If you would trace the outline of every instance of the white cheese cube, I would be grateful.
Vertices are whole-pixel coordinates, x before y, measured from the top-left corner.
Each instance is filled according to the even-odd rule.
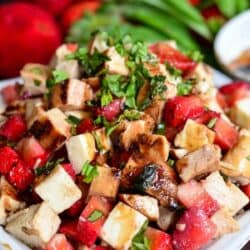
[[[230,112],[230,117],[234,123],[235,122],[238,125],[244,128],[249,129],[250,129],[250,97],[246,98],[245,98],[236,102],[234,106],[232,108]]]
[[[220,175],[218,171],[211,173],[203,182],[202,180],[202,184],[205,189],[213,199],[217,201],[221,207],[227,209],[230,215],[233,216],[238,212],[246,205],[248,204],[249,200],[248,198],[237,186],[230,182],[226,183],[225,182],[222,176]]]
[[[58,216],[50,207],[46,202],[44,202],[39,204],[33,205],[12,215],[8,220],[8,222],[6,226],[6,230],[18,239],[22,241],[31,247],[35,247],[42,248],[45,244],[49,242],[49,241],[57,231],[61,222]]]
[[[176,147],[180,147],[188,150],[189,151],[193,151],[198,149],[202,147],[203,145],[208,144],[213,144],[215,137],[215,133],[204,125],[198,123],[194,121],[189,119],[186,123],[182,131],[176,135],[174,142],[174,143]]]
[[[44,201],[48,202],[49,206],[57,213],[61,213],[73,205],[76,201],[80,199],[82,194],[81,191],[61,165],[59,165],[53,169],[50,174],[46,177],[39,183],[35,187],[35,191]]]
[[[117,52],[115,47],[112,47],[107,50],[107,56],[111,59],[105,62],[105,67],[109,72],[110,73],[114,74],[118,74],[127,76],[129,73],[129,71],[126,65],[125,58],[123,57]]]
[[[95,153],[96,153],[95,142],[93,135],[90,133],[84,133],[86,134],[82,134],[74,136],[72,136],[67,142],[66,140],[66,145],[68,156],[70,162],[73,166],[77,174],[81,172],[83,166],[87,161],[90,162],[94,159]]]
[[[119,202],[111,212],[108,217],[103,226],[101,230],[101,238],[115,249],[126,250],[130,247],[133,238],[139,231],[147,220],[147,218],[143,215],[137,211],[121,202]]]

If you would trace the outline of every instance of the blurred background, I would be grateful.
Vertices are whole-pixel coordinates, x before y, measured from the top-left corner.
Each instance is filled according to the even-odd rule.
[[[111,1],[93,0],[20,0],[8,1],[0,0],[0,78],[8,78],[17,76],[24,63],[31,62],[48,63],[55,49],[63,42],[86,44],[89,39],[91,34],[97,30],[104,30],[114,35],[120,35],[124,33],[130,33],[134,39],[144,40],[149,43],[160,40],[175,40],[180,48],[186,53],[192,53],[192,56],[200,56],[199,51],[201,51],[204,56],[205,61],[213,66],[218,68],[213,52],[213,42],[216,34],[227,21],[236,15],[248,9],[250,4],[250,0],[135,0],[115,0]]]

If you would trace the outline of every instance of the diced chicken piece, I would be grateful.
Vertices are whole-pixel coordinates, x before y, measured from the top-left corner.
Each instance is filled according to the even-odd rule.
[[[43,103],[41,98],[37,98],[33,99],[28,99],[26,102],[26,110],[25,117],[28,127],[29,129],[33,123],[38,116],[42,113],[44,104]]]
[[[84,111],[76,110],[74,111],[66,111],[64,112],[67,117],[72,116],[73,116],[79,119],[80,120],[87,118],[90,118],[91,117],[91,113]]]
[[[154,100],[144,111],[145,113],[149,115],[153,118],[154,122],[158,124],[162,119],[163,110],[165,106],[165,101],[163,100]]]
[[[184,157],[184,156],[188,154],[188,151],[185,149],[178,149],[172,148],[171,150],[170,148],[171,156],[172,154],[175,158],[180,159]]]
[[[107,50],[106,54],[109,58],[109,60],[105,62],[105,67],[109,72],[110,73],[114,74],[118,74],[126,76],[129,74],[129,71],[126,65],[126,63],[125,58],[120,55],[117,51],[115,47],[111,47]]]
[[[76,201],[80,199],[82,194],[81,191],[70,176],[61,165],[57,165],[51,172],[48,176],[47,176],[35,186],[35,191],[44,201],[48,202],[49,206],[57,213],[61,213],[73,205]]]
[[[93,133],[95,140],[97,148],[101,154],[104,154],[111,150],[112,146],[112,143],[110,137],[107,135],[106,130],[105,128],[99,128],[101,129],[96,129]]]
[[[170,226],[174,224],[178,217],[177,216],[176,211],[172,211],[165,207],[161,206],[159,208],[159,217],[157,221],[157,224],[161,230],[166,231]]]
[[[200,177],[200,176],[208,174],[219,169],[219,165],[221,156],[220,148],[218,146],[212,145],[204,145],[199,149],[195,151],[188,154],[176,162],[176,166],[180,176],[183,181],[186,182],[196,177]]]
[[[215,213],[211,218],[211,221],[215,224],[217,229],[216,232],[215,238],[218,238],[226,234],[235,232],[239,230],[240,228],[238,222],[230,215],[226,209],[221,209]]]
[[[189,151],[194,151],[207,144],[213,144],[215,137],[215,133],[204,125],[196,122],[190,119],[186,122],[186,123],[183,129],[180,133],[176,135],[174,142],[175,146],[178,147],[186,149]]]
[[[69,138],[71,134],[71,126],[66,120],[67,118],[64,113],[57,108],[52,108],[54,109],[51,109],[46,112],[42,112],[33,123],[30,129],[30,131],[39,142],[44,149],[56,149],[62,146],[65,140]]]
[[[85,162],[90,162],[94,159],[96,151],[95,143],[95,139],[91,133],[84,133],[86,134],[82,134],[74,136],[72,136],[67,142],[66,140],[66,145],[68,156],[70,162],[73,166],[75,171],[77,174],[81,172],[83,166]]]
[[[23,68],[20,73],[24,81],[24,84],[23,91],[25,91],[32,95],[37,95],[44,94],[46,91],[46,80],[49,78],[50,74],[49,68],[45,65],[37,64],[29,63],[31,64],[26,64]]]
[[[149,196],[136,195],[130,194],[122,194],[119,196],[121,200],[131,207],[138,211],[144,215],[151,221],[157,221],[159,217],[159,209],[158,202],[156,199]]]
[[[12,215],[8,220],[8,222],[6,226],[6,230],[18,239],[22,241],[31,247],[36,247],[41,248],[45,246],[57,231],[59,227],[61,221],[57,214],[52,210],[46,202],[44,202],[39,204],[33,205]]]
[[[20,114],[18,115],[23,114],[21,115],[25,114],[26,110],[25,109],[26,101],[24,100],[16,100],[14,101],[6,107],[4,114],[7,116],[10,116],[16,114]]]
[[[20,199],[19,199],[16,191],[7,181],[3,175],[0,179],[0,225],[4,225],[9,214],[15,212],[20,209],[24,208],[25,204],[25,203],[20,201]]]
[[[100,52],[101,53],[105,52],[109,47],[107,43],[107,37],[104,37],[105,34],[104,33],[100,33],[96,35],[95,36],[90,45],[90,54],[92,54],[96,51]]]
[[[124,148],[128,150],[132,143],[137,141],[140,134],[146,134],[151,133],[154,127],[154,122],[152,118],[148,115],[143,115],[140,120],[132,121],[123,121],[120,126],[122,131],[122,132],[120,135],[120,141]]]
[[[224,179],[223,178],[219,173],[220,172],[216,171],[209,175],[206,179],[202,181],[202,184],[211,197],[218,202],[221,207],[227,209],[230,215],[233,216],[238,212],[246,205],[248,204],[249,200],[248,198],[237,186],[230,182],[225,183]]]
[[[139,150],[141,154],[146,155],[149,160],[150,158],[153,162],[160,161],[167,161],[169,154],[170,145],[165,136],[152,134],[143,134],[138,137]]]
[[[55,67],[56,70],[62,71],[66,73],[67,73],[68,77],[71,78],[79,78],[80,76],[80,68],[78,63],[77,60],[65,60],[63,61],[58,61],[56,66]]]
[[[250,134],[245,133],[241,133],[238,141],[234,146],[233,148],[228,151],[223,160],[220,170],[225,174],[232,177],[247,179],[250,181],[250,161],[248,158],[250,155]]]
[[[137,211],[121,202],[119,202],[111,212],[108,217],[101,231],[101,238],[115,249],[127,250],[130,246],[133,238],[139,231],[147,220],[147,218],[143,215]]]
[[[91,100],[93,97],[93,92],[90,86],[84,82],[77,79],[69,79],[62,84],[58,84],[53,87],[51,95],[51,102],[53,107],[57,107],[64,110],[72,110],[81,109],[85,106],[85,102]]]
[[[119,175],[117,175],[117,171],[106,166],[107,167],[97,167],[98,175],[95,177],[91,183],[88,196],[103,196],[108,198],[115,199],[117,194],[120,182]]]
[[[250,97],[244,99],[242,99],[236,102],[232,108],[231,107],[230,113],[229,115],[233,122],[242,127],[248,129],[250,129]]]
[[[93,76],[95,77],[90,77],[86,79],[83,79],[83,81],[84,81],[89,85],[95,90],[99,89],[100,87],[101,81],[99,77],[97,77]]]
[[[72,52],[67,44],[63,44],[57,48],[55,52],[54,57],[52,60],[53,65],[50,66],[53,68],[55,67],[57,62],[59,62],[64,61],[66,56],[72,53]]]

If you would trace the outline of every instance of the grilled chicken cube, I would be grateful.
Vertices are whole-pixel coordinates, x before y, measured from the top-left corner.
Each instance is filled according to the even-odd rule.
[[[77,60],[66,60],[58,62],[56,66],[55,67],[56,70],[62,71],[66,73],[69,78],[79,78],[80,76],[80,68],[78,63]]]
[[[31,247],[41,248],[45,246],[57,231],[61,222],[58,216],[50,207],[46,202],[41,203],[33,205],[12,215],[8,220],[6,227],[6,230],[18,239],[22,241]]]
[[[15,212],[20,209],[25,207],[25,203],[21,201],[20,200],[16,191],[7,181],[3,175],[0,179],[0,225],[4,225],[9,214]]]
[[[102,167],[97,167],[97,170],[98,174],[93,180],[91,183],[88,196],[103,196],[111,199],[115,199],[118,192],[119,184],[120,184],[119,175],[117,175],[117,171],[116,171],[106,166]]]
[[[145,196],[134,194],[121,194],[119,196],[122,201],[131,207],[138,211],[144,215],[151,221],[157,221],[159,217],[159,209],[158,202],[156,199],[149,196]]]
[[[152,118],[148,115],[143,115],[140,120],[132,121],[122,121],[119,129],[123,130],[122,131],[120,135],[120,142],[126,150],[128,150],[132,143],[137,141],[138,140],[138,136],[142,134],[146,134],[151,133],[154,127],[154,122]]]
[[[21,71],[21,76],[24,80],[24,84],[23,91],[27,92],[32,95],[40,95],[46,93],[46,80],[49,78],[50,74],[49,68],[45,65],[37,64],[29,63],[31,64],[26,64]]]
[[[70,79],[64,82],[65,83],[55,85],[52,90],[51,97],[51,102],[53,107],[56,107],[65,110],[74,110],[81,109],[85,106],[85,102],[91,100],[93,97],[93,92],[90,86],[84,82],[77,79]]]
[[[35,98],[33,99],[28,99],[26,102],[25,119],[27,123],[28,128],[30,128],[33,123],[37,118],[43,111],[43,107],[44,105],[41,98]]]
[[[157,221],[157,224],[161,230],[165,231],[171,226],[175,223],[178,218],[176,211],[173,211],[165,207],[161,206],[159,208],[159,217]]]
[[[86,118],[90,118],[91,116],[92,115],[88,112],[79,110],[76,110],[72,111],[66,111],[64,112],[67,117],[72,116],[78,118],[80,120],[82,120]]]
[[[218,146],[214,145],[209,145],[209,144],[203,146],[199,149],[188,154],[182,158],[178,160],[177,159],[176,165],[180,178],[185,182],[187,182],[196,177],[200,177],[204,175],[208,174],[219,169],[219,165],[221,156],[220,148]]]
[[[121,202],[119,202],[111,212],[109,215],[102,228],[101,231],[100,237],[111,246],[115,249],[128,250],[131,245],[132,240],[134,237],[140,230],[144,224],[148,219],[143,215],[137,211]]]
[[[225,174],[232,177],[235,177],[237,180],[250,182],[250,162],[248,158],[250,155],[250,132],[241,132],[240,135],[238,142],[235,144],[233,148],[229,150],[225,156],[221,165],[221,171]],[[241,183],[244,184],[248,184],[246,183]]]
[[[250,129],[250,97],[242,99],[238,101],[237,101],[231,109],[229,115],[233,122],[242,127],[248,129]]]
[[[58,108],[54,108],[52,109],[51,109],[46,112],[42,112],[33,123],[30,129],[30,131],[39,142],[44,149],[56,149],[60,148],[63,144],[65,140],[69,138],[71,134],[71,126],[66,120],[67,118],[62,111],[61,112]]]
[[[101,129],[96,129],[93,133],[95,140],[97,148],[101,154],[104,154],[111,150],[112,146],[112,143],[110,137],[107,135],[106,130],[105,128],[99,128]]]
[[[240,228],[238,223],[228,212],[225,208],[223,208],[219,210],[211,217],[211,221],[215,224],[217,229],[216,232],[215,238],[218,238],[226,234],[232,233],[238,231]]]
[[[143,135],[139,135],[138,139],[139,149],[140,153],[147,156],[147,158],[152,160],[153,162],[160,161],[167,161],[169,154],[170,145],[165,136],[152,134],[141,134]]]
[[[216,171],[209,175],[206,179],[202,181],[202,184],[205,189],[213,199],[217,201],[221,208],[223,208],[227,209],[230,215],[233,216],[238,212],[246,205],[248,204],[249,200],[248,198],[237,186],[230,182],[225,183],[224,179],[223,178],[219,173],[220,172]]]
[[[82,194],[80,190],[71,177],[61,165],[57,165],[51,172],[51,173],[38,183],[35,187],[35,191],[44,201],[48,202],[49,206],[57,213],[61,213],[73,205],[76,201],[80,199]]]
[[[105,62],[105,68],[107,69],[109,73],[114,74],[118,74],[126,76],[129,74],[129,71],[126,65],[126,63],[125,58],[120,55],[117,51],[115,47],[111,47],[107,50],[106,55],[108,56],[109,60]]]
[[[89,52],[90,50],[90,54],[92,54],[96,51],[100,52],[98,53],[102,53],[104,52],[109,48],[107,42],[107,40],[103,38],[104,34],[102,33],[98,34],[97,34],[91,42]]]
[[[215,137],[215,133],[204,125],[198,123],[190,119],[186,122],[186,123],[183,129],[180,133],[176,135],[174,142],[175,146],[178,147],[186,149],[189,151],[194,151],[207,144],[213,144]]]
[[[145,113],[149,115],[153,118],[154,122],[158,124],[162,119],[163,110],[165,106],[165,101],[163,100],[154,100],[144,111]]]
[[[68,155],[69,160],[73,167],[76,173],[77,174],[81,172],[83,166],[85,162],[90,162],[94,159],[96,151],[95,143],[95,139],[91,133],[84,133],[86,134],[82,134],[74,136],[73,136],[67,141],[66,142],[66,147]]]

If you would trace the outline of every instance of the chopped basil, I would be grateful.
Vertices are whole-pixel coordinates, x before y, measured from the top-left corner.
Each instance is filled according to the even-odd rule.
[[[201,54],[201,52],[197,50],[192,51],[188,52],[187,51],[187,56],[193,60],[193,61],[198,62],[202,61],[204,58],[203,54]]]
[[[135,110],[125,110],[123,114],[121,115],[119,120],[123,119],[123,116],[126,120],[127,119],[130,121],[134,120],[138,120],[140,118],[141,114],[139,111]]]
[[[178,77],[182,75],[182,71],[172,66],[167,62],[168,63],[165,63],[166,68],[167,70],[170,74],[171,75],[175,77]]]
[[[83,181],[88,184],[92,182],[95,177],[98,176],[98,172],[97,167],[93,165],[88,162],[85,162],[82,168],[81,173],[84,177]]]
[[[170,160],[169,158],[167,162],[169,166],[172,167],[174,166],[175,162],[174,160],[170,158]]]
[[[213,118],[208,122],[207,127],[211,129],[214,128],[215,124],[216,124],[217,118],[215,118],[217,117]]]
[[[136,234],[132,240],[132,244],[130,250],[149,250],[150,248],[150,240],[145,236],[145,232],[148,226],[148,220],[142,227],[140,231]]]
[[[94,222],[103,217],[103,213],[102,212],[98,210],[94,210],[88,217],[87,219],[89,220],[87,221]]]
[[[44,166],[35,168],[35,170],[34,171],[36,176],[47,175],[58,165],[65,160],[63,159],[65,158],[61,158],[55,161],[48,161]]]
[[[92,135],[94,136],[95,141],[98,151],[102,154],[104,150],[101,140],[98,134],[94,131],[93,133],[92,131]]]
[[[72,115],[69,115],[66,120],[69,124],[76,126],[80,124],[81,120],[79,118]]]
[[[46,84],[48,89],[50,89],[55,85],[64,81],[69,78],[69,76],[67,72],[60,70],[56,70],[52,71],[52,76],[51,78],[47,80]]]
[[[195,83],[196,79],[188,79],[188,80],[182,83],[178,83],[177,86],[177,94],[178,96],[189,95],[191,93],[193,86]]]
[[[250,161],[250,155],[245,158],[249,161]]]
[[[163,123],[159,123],[156,128],[156,134],[165,135],[165,124]]]
[[[108,90],[104,90],[103,92],[102,90],[101,99],[101,106],[105,106],[111,103],[113,99],[111,92]]]
[[[37,79],[35,79],[34,82],[35,86],[40,86],[41,85],[41,81]]]

